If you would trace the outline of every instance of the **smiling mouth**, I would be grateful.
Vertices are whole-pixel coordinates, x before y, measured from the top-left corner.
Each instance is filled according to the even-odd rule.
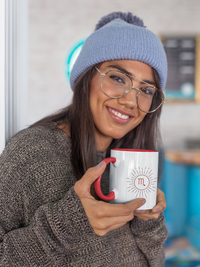
[[[126,120],[130,118],[130,116],[126,115],[123,114],[109,107],[108,108],[110,112],[111,112],[116,116],[121,119],[122,119]]]

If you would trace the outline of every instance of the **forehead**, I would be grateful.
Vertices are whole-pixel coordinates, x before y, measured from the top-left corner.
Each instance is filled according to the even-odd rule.
[[[111,69],[115,69],[115,68],[125,72],[141,80],[146,80],[154,82],[154,77],[152,68],[147,64],[139,61],[131,60],[115,60],[113,61],[109,61],[103,62],[100,68],[102,72],[105,72],[110,70]]]

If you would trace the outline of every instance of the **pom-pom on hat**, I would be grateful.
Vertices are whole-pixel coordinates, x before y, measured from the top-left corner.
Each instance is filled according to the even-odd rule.
[[[161,41],[154,33],[147,29],[145,27],[142,20],[128,12],[129,13],[113,12],[107,16],[103,17],[96,26],[95,30],[86,40],[83,45],[80,53],[72,69],[70,76],[70,83],[72,90],[75,81],[86,69],[92,66],[105,61],[129,59],[130,60],[135,60],[146,63],[156,70],[160,79],[161,89],[164,90],[166,84],[167,74],[167,61],[165,52]]]
[[[136,26],[143,27],[147,28],[144,25],[143,20],[142,20],[138,17],[137,16],[133,16],[133,14],[129,12],[125,13],[121,12],[113,12],[101,18],[99,22],[97,24],[95,28],[95,31],[102,27],[110,22],[115,19],[120,19],[126,21],[127,23],[135,25]]]

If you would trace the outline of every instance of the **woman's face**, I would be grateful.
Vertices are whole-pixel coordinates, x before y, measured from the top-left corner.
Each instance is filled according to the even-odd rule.
[[[127,94],[122,97],[115,99],[109,97],[105,95],[102,91],[101,87],[102,75],[97,71],[94,76],[91,82],[90,93],[90,104],[95,126],[96,133],[97,149],[101,151],[105,151],[112,141],[114,137],[114,139],[119,139],[121,138],[134,128],[142,121],[146,114],[138,108],[136,97],[137,91],[133,89]],[[128,60],[116,60],[114,61],[108,61],[103,63],[99,69],[104,74],[110,70],[119,70],[123,69],[140,80],[147,82],[155,82],[154,80],[152,68],[148,65],[144,63],[138,61]],[[141,88],[142,86],[140,81],[134,81],[133,87]]]

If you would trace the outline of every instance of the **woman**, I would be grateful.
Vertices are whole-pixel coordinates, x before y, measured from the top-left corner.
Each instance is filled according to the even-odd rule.
[[[1,193],[0,204],[1,215],[0,220],[0,238],[1,242],[0,257],[0,266],[135,266],[164,266],[164,256],[163,245],[167,237],[167,233],[162,212],[166,206],[164,195],[158,188],[157,205],[150,211],[140,212],[136,210],[144,204],[145,199],[138,199],[123,205],[111,204],[98,200],[93,189],[93,182],[104,172],[103,192],[107,191],[108,176],[102,159],[108,156],[111,148],[116,147],[155,149],[159,147],[159,137],[158,122],[163,101],[163,90],[166,82],[167,72],[167,66],[165,53],[159,39],[151,32],[145,29],[141,20],[129,13],[114,12],[102,18],[97,26],[96,31],[88,37],[71,73],[70,83],[74,91],[73,101],[70,106],[54,115],[40,121],[13,137],[6,147],[1,156],[0,189]]]

